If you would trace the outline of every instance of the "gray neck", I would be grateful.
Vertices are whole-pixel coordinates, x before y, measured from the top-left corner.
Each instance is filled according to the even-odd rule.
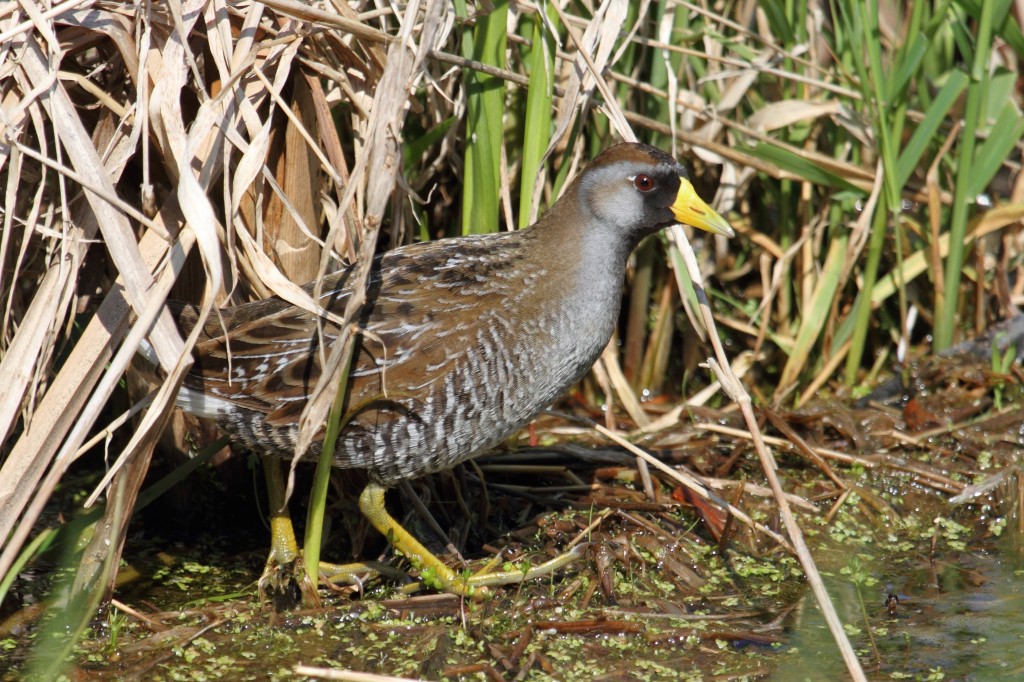
[[[575,380],[584,374],[603,349],[613,333],[619,312],[625,267],[632,245],[627,243],[621,232],[590,215],[583,221],[579,220],[582,212],[575,187],[571,187],[554,208],[532,229],[536,231],[536,248],[544,261],[549,285],[561,294],[539,302],[536,309],[543,310],[551,335],[551,345],[571,354],[579,366],[572,371]]]

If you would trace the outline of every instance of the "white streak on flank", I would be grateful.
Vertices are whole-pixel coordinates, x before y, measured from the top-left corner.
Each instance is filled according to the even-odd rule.
[[[228,413],[234,409],[233,405],[228,401],[195,390],[187,387],[181,387],[176,398],[176,405],[187,412],[203,418],[215,419]]]
[[[445,376],[439,374],[428,378],[427,380],[419,384],[406,386],[404,390],[408,392],[415,392],[424,389],[441,380],[445,379]]]
[[[267,353],[245,353],[232,351],[232,358],[249,359],[268,359],[295,355],[304,352],[303,348],[298,350],[286,351],[279,351]]]
[[[299,338],[295,339],[274,339],[269,341],[267,345],[282,346],[308,346],[311,341],[307,338]]]

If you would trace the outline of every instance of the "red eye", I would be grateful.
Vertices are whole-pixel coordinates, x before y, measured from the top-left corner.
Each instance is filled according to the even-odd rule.
[[[651,177],[645,174],[639,174],[633,178],[634,187],[641,192],[648,192],[654,189],[655,183]]]

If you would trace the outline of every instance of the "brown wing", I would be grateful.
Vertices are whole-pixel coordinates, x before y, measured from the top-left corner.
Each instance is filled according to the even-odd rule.
[[[361,335],[349,382],[349,409],[364,410],[373,403],[393,403],[388,409],[359,419],[367,426],[396,417],[394,402],[412,406],[426,398],[432,386],[476,340],[474,336],[480,320],[506,307],[508,301],[501,273],[509,266],[508,260],[494,258],[493,238],[511,238],[511,234],[461,241],[457,254],[443,241],[419,244],[392,251],[379,258],[368,286],[366,307],[360,325],[367,332]],[[263,413],[268,426],[294,425],[321,373],[321,354],[316,321],[310,314],[275,298],[229,309],[222,314],[228,335],[220,331],[220,322],[213,318],[204,326],[208,336],[197,344],[197,362],[186,382],[196,388],[244,408]],[[351,269],[329,276],[322,291],[327,308],[341,315],[349,298]],[[330,349],[339,331],[335,325],[323,321],[323,338]]]

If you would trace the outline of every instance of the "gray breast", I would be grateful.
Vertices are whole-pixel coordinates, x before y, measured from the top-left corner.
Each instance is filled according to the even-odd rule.
[[[610,292],[590,291],[588,297],[570,297],[540,310],[530,305],[528,314],[513,297],[483,314],[471,328],[449,340],[446,366],[422,378],[429,386],[406,386],[410,392],[423,391],[421,400],[402,400],[396,391],[390,415],[380,415],[372,427],[363,418],[346,431],[335,455],[336,466],[367,469],[373,479],[385,484],[450,468],[499,444],[549,406],[588,371],[608,341],[618,309],[618,284]],[[522,288],[516,288],[516,297],[523,295]]]

